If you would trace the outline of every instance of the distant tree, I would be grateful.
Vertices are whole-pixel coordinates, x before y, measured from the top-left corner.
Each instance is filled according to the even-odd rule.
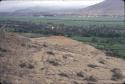
[[[98,42],[98,39],[94,38],[93,37],[91,41],[94,42]]]

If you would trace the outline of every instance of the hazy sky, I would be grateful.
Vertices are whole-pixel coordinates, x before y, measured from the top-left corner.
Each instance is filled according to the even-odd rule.
[[[5,11],[12,11],[22,8],[32,7],[35,6],[49,7],[53,8],[51,7],[64,8],[78,8],[82,7],[80,8],[84,7],[98,3],[103,1],[105,0],[78,0],[74,1],[70,0],[67,1],[63,0],[64,1],[60,0],[46,1],[47,0],[41,1],[27,1],[29,0],[25,1],[11,1],[13,0],[9,1],[10,0],[6,1],[2,1],[0,4],[0,12]]]

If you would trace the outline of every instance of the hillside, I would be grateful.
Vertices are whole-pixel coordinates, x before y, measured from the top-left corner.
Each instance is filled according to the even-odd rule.
[[[114,0],[116,1],[112,0],[106,0],[98,4],[91,6],[90,6],[86,8],[81,9],[80,12],[81,15],[87,15],[92,16],[90,15],[95,16],[101,16],[99,15],[103,16],[102,15],[106,16],[104,15],[109,16],[123,16],[124,14],[124,4],[122,0]]]
[[[97,83],[101,84],[106,83],[117,83],[122,84],[125,80],[125,61],[121,59],[108,56],[107,56],[101,51],[87,44],[76,41],[62,36],[54,36],[35,38],[27,38],[16,34],[10,33],[0,32],[0,80],[0,84],[84,84]]]

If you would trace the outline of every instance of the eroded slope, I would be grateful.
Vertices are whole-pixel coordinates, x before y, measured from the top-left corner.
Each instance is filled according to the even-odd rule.
[[[1,83],[4,84],[78,84],[99,83],[120,83],[122,84],[125,80],[124,75],[125,77],[125,64],[124,66],[125,61],[121,59],[107,56],[101,51],[96,49],[90,45],[79,42],[76,41],[62,36],[55,36],[36,38],[27,38],[14,34],[6,34],[4,33],[0,39],[0,75]]]

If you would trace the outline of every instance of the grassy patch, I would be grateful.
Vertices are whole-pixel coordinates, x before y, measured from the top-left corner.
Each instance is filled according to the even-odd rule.
[[[110,27],[114,26],[112,27],[114,27],[118,26],[116,27],[120,27],[124,28],[124,23],[123,21],[124,17],[92,17],[76,16],[47,16],[43,17],[37,16],[28,16],[30,17],[24,16],[0,16],[0,21],[12,20],[17,21],[23,21],[30,22],[38,24],[45,23],[61,24],[63,24],[69,26],[85,26],[86,28],[90,25],[97,25],[99,26],[106,25]]]

